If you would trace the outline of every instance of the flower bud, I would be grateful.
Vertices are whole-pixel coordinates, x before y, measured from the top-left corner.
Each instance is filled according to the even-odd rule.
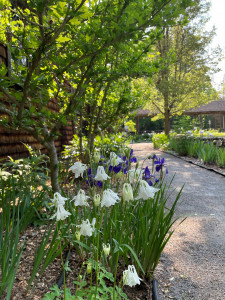
[[[125,155],[128,159],[130,157],[131,149],[129,148],[127,148],[123,151],[125,152]]]
[[[95,151],[97,152],[94,152],[94,154],[93,158],[95,163],[99,163],[101,156],[100,152],[99,151]]]
[[[121,171],[119,172],[115,175],[116,180],[117,179],[119,179],[123,173]]]
[[[134,200],[133,195],[133,191],[131,185],[128,183],[124,183],[123,188],[122,194],[124,202],[125,201],[132,201]]]
[[[80,231],[76,231],[75,234],[76,240],[79,241],[80,241],[80,235],[81,237]]]
[[[101,199],[99,194],[95,194],[94,197],[94,204],[95,206],[99,206],[100,205],[100,201]]]
[[[110,245],[108,242],[106,246],[106,244],[103,244],[103,251],[105,255],[105,256],[109,256],[110,250]]]
[[[93,264],[89,263],[87,265],[87,274],[90,274],[92,271],[92,265]]]

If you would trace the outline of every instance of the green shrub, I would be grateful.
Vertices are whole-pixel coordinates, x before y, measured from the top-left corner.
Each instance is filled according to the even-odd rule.
[[[220,147],[217,152],[217,160],[216,160],[218,164],[218,166],[224,168],[225,166],[225,148],[221,149]]]
[[[154,148],[156,149],[160,149],[160,148],[164,149],[168,149],[169,143],[169,139],[165,133],[161,133],[157,134],[153,134],[152,140]]]

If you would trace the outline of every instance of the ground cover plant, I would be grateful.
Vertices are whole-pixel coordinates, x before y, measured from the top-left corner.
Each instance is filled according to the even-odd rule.
[[[192,157],[197,158],[202,162],[206,164],[216,164],[220,167],[225,167],[225,163],[224,159],[225,153],[225,148],[221,147],[217,147],[220,145],[219,141],[213,140],[213,138],[207,139],[202,138],[204,137],[198,137],[198,135],[194,136],[190,131],[187,135],[178,135],[174,134],[170,136],[169,141],[169,149],[173,150],[179,155],[184,156],[188,156]]]
[[[160,255],[172,234],[171,227],[174,222],[174,212],[180,193],[171,208],[167,207],[168,196],[167,191],[168,187],[163,180],[167,172],[165,161],[154,156],[146,158],[147,166],[140,165],[130,148],[122,147],[122,153],[109,152],[108,156],[103,156],[97,149],[87,165],[77,161],[68,169],[69,179],[66,185],[62,183],[61,193],[53,193],[46,188],[38,190],[34,196],[32,188],[22,193],[18,190],[10,187],[17,186],[18,178],[14,178],[8,174],[1,172],[1,187],[4,203],[4,212],[0,213],[1,228],[0,251],[1,275],[4,280],[0,292],[9,299],[13,288],[13,281],[16,276],[17,270],[25,243],[19,244],[18,249],[10,244],[23,233],[27,225],[27,215],[31,216],[29,223],[38,216],[48,225],[37,247],[30,278],[27,287],[27,294],[32,298],[35,293],[35,288],[41,276],[58,256],[61,260],[63,275],[63,287],[62,291],[56,286],[42,299],[71,299],[75,296],[79,299],[128,299],[123,290],[124,286],[132,287],[152,277],[154,270],[157,265]],[[65,274],[70,272],[70,264],[64,260],[64,252],[73,250],[78,254],[82,263],[78,277],[74,279],[75,292],[66,286]],[[27,198],[30,205],[26,206],[27,210],[23,210],[23,200]],[[123,270],[122,274],[118,278],[118,263]],[[11,252],[6,256],[6,248],[11,247]],[[17,181],[12,185],[6,180],[12,180]],[[36,215],[31,215],[32,210]],[[46,204],[46,195],[48,199]]]

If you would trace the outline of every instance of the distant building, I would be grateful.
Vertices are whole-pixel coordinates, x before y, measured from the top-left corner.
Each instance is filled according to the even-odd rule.
[[[185,115],[189,115],[195,117],[200,116],[200,123],[202,123],[202,119],[203,115],[207,115],[210,119],[210,128],[219,129],[225,131],[225,100],[215,100],[208,103],[184,112]]]

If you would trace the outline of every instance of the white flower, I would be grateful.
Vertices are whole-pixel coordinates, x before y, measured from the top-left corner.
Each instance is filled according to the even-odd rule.
[[[70,167],[70,168],[75,175],[75,178],[79,178],[77,177],[81,176],[83,177],[83,172],[87,169],[87,165],[84,164],[80,162],[76,162],[75,164],[74,162],[74,165]]]
[[[126,201],[130,201],[134,200],[133,195],[133,191],[131,185],[128,183],[124,183],[123,188],[122,194],[123,196],[123,200]]]
[[[111,152],[110,155],[110,159],[108,163],[108,164],[112,166],[116,166],[123,162],[123,161],[120,157],[115,154],[117,153]]]
[[[106,189],[108,190],[104,190],[101,203],[101,207],[109,207],[113,205],[120,199],[117,194],[110,189]]]
[[[98,166],[97,170],[97,174],[96,174],[94,179],[98,181],[108,180],[106,179],[110,178],[105,172],[104,167],[102,166]]]
[[[203,134],[204,132],[204,130],[202,130],[198,133]]]
[[[80,226],[80,231],[79,229],[80,235],[88,236],[92,236],[92,235],[94,231],[94,226],[96,221],[95,217],[92,221],[92,224],[90,224],[90,222],[87,218],[84,222],[83,220],[81,225],[78,225],[79,228]]]
[[[52,219],[56,217],[56,219],[57,221],[64,220],[70,215],[71,215],[70,213],[66,211],[63,205],[59,205],[58,204],[57,209],[56,213],[50,218]]]
[[[94,154],[93,158],[95,163],[99,163],[101,156],[100,152],[99,151],[95,151],[97,152],[94,152]]]
[[[132,169],[128,171],[128,174],[130,182],[131,184],[134,180],[134,179],[138,181],[141,180],[143,175],[144,171],[143,169]]]
[[[55,193],[54,194],[54,199],[51,199],[51,200],[55,207],[58,207],[60,205],[65,205],[65,201],[68,199],[60,195],[61,194],[57,192]]]
[[[135,286],[136,284],[140,284],[140,282],[142,279],[138,277],[138,275],[134,266],[133,265],[129,265],[128,268],[128,270],[123,271],[123,284],[126,285],[130,286],[131,287]]]
[[[94,205],[97,206],[101,205],[100,204],[101,199],[99,194],[95,194],[94,196],[94,200],[92,201],[94,201]]]
[[[108,242],[107,245],[103,243],[103,251],[106,257],[107,256],[108,256],[110,252],[110,245]]]
[[[75,203],[75,206],[89,206],[89,204],[87,202],[87,198],[91,198],[85,195],[85,191],[81,189],[80,189],[78,193],[73,199],[75,201],[74,205]]]
[[[141,180],[139,183],[139,193],[137,199],[141,199],[146,200],[150,198],[154,198],[155,193],[159,191],[159,189],[157,188],[153,188],[155,187],[149,186],[149,185],[145,180]]]

